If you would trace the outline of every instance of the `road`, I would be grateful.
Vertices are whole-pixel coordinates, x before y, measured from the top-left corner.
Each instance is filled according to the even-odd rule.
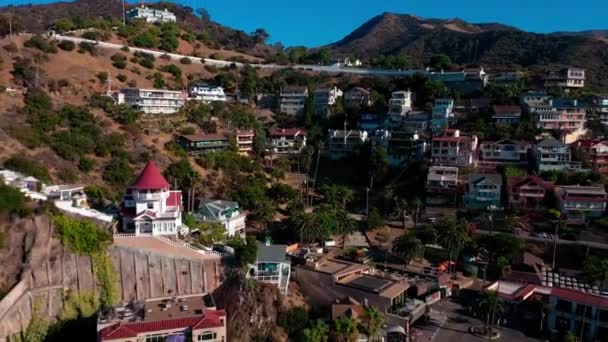
[[[571,240],[557,239],[557,245],[579,245],[584,247],[588,247],[598,249],[608,250],[608,244],[599,242],[586,241],[576,240],[578,241]],[[553,238],[545,238],[530,236],[525,236],[515,235],[518,237],[526,241],[539,242],[551,244],[555,242]],[[494,234],[498,234],[498,232],[493,233],[489,231],[481,230],[477,230],[474,234],[487,235]],[[508,234],[510,233],[499,232],[504,234]]]
[[[418,73],[426,75],[428,71],[415,69],[409,70],[369,69],[371,68],[355,68],[336,66],[310,65],[304,65],[300,64],[294,65],[264,64],[255,63],[251,64],[253,68],[277,70],[290,68],[300,70],[316,72],[336,73],[341,74],[384,76],[397,77],[417,74]],[[154,55],[156,57],[167,55],[176,61],[185,57],[190,59],[193,63],[197,63],[219,67],[234,66],[241,68],[245,66],[245,63],[230,61],[198,57],[142,48],[128,46],[131,51],[137,51]],[[86,39],[78,37],[55,34],[50,37],[59,40],[68,40],[76,43],[85,42],[95,44],[101,48],[117,50],[122,49],[124,45]],[[27,33],[20,33],[20,35],[29,36],[33,36],[33,34]]]

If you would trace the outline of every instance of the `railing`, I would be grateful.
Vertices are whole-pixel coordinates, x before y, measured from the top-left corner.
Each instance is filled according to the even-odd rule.
[[[114,239],[121,238],[127,238],[136,237],[137,235],[133,233],[130,234],[126,233],[117,233],[112,235]]]
[[[174,246],[180,247],[184,247],[192,250],[198,253],[206,255],[212,255],[220,257],[222,256],[222,254],[218,252],[214,251],[209,251],[204,249],[200,249],[193,246],[187,243],[179,241],[174,241],[165,237],[161,236],[155,236],[155,238],[159,239],[159,240]]]
[[[135,197],[136,200],[160,200],[161,198],[161,194],[159,193],[137,193]]]

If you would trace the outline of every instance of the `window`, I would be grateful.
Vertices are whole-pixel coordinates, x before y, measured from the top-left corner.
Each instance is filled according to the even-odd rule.
[[[150,209],[154,209],[154,204],[152,203],[147,203],[147,208]]]
[[[204,332],[199,335],[198,337],[198,341],[212,341],[216,339],[217,339],[217,334],[216,332],[208,331],[209,332]]]

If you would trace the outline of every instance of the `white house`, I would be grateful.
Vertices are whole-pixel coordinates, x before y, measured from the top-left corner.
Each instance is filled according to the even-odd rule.
[[[435,99],[432,109],[431,122],[431,129],[433,133],[438,132],[444,129],[448,128],[449,119],[453,116],[454,100],[450,98],[441,98],[439,99]]]
[[[509,139],[504,139],[499,141],[485,141],[480,144],[480,149],[479,158],[485,162],[508,163],[523,163],[527,161],[528,153],[531,149],[531,144],[524,142],[517,141]]]
[[[344,92],[344,104],[345,108],[350,108],[367,106],[371,105],[371,92],[364,88],[360,87],[356,87]]]
[[[328,130],[329,140],[329,144],[328,149],[330,154],[333,159],[339,159],[347,156],[354,151],[356,147],[361,145],[368,141],[368,135],[366,131],[352,130]]]
[[[226,102],[227,100],[225,92],[223,87],[214,85],[206,84],[194,84],[189,87],[189,92],[190,98],[207,103],[216,102]]]
[[[433,137],[431,149],[432,162],[437,165],[456,166],[474,166],[476,161],[475,152],[477,148],[478,140],[477,136],[465,136],[461,135],[459,130],[451,129],[446,129],[439,135]]]
[[[200,205],[195,217],[203,222],[220,223],[224,225],[227,237],[237,237],[244,238],[245,236],[246,220],[246,215],[240,208],[237,202],[226,201],[222,200],[204,200]]]
[[[176,235],[182,227],[181,210],[182,212],[182,194],[180,190],[170,190],[170,185],[155,165],[153,161],[149,161],[134,183],[126,189],[125,195],[123,199],[121,212],[123,233],[133,233],[137,235]]]
[[[333,110],[339,98],[343,96],[343,92],[339,88],[335,87],[326,87],[320,88],[315,90],[313,99],[314,107],[315,114],[322,117],[327,117],[333,114]]]
[[[273,153],[282,154],[295,154],[301,152],[306,145],[307,133],[303,129],[295,128],[271,128],[268,132],[267,141],[266,145],[268,150]]]
[[[147,114],[173,114],[179,111],[184,104],[185,96],[181,91],[176,91],[153,89],[127,88],[123,88],[117,95],[117,104],[125,103]]]
[[[548,138],[536,144],[534,152],[536,163],[537,172],[550,171],[566,171],[580,169],[581,167],[581,163],[571,161],[571,153],[570,146],[567,145],[554,138]]]
[[[155,9],[147,7],[143,6],[134,8],[126,12],[126,19],[144,19],[147,23],[168,22],[176,22],[177,20],[176,15],[166,9],[162,10]]]
[[[392,97],[389,101],[389,114],[396,116],[403,116],[407,114],[412,108],[412,91],[397,91],[392,93]]]
[[[605,213],[606,209],[607,195],[603,186],[557,186],[555,188],[555,192],[559,205],[560,211],[570,219],[575,218],[579,218],[600,217]]]
[[[289,86],[281,89],[280,94],[280,111],[292,115],[299,115],[303,114],[303,113],[308,95],[308,88],[301,86]]]
[[[586,75],[585,69],[577,68],[566,68],[556,71],[552,70],[547,72],[545,76],[545,87],[549,88],[554,87],[567,88],[583,88],[585,84]]]
[[[250,265],[247,276],[261,282],[272,284],[278,287],[281,293],[285,295],[287,294],[291,270],[291,265],[286,256],[287,245],[273,245],[268,242],[264,244],[258,242],[257,255],[254,264]]]

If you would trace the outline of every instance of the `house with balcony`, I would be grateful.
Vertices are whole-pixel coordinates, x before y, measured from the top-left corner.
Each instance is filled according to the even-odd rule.
[[[388,104],[388,110],[390,116],[405,116],[412,108],[412,92],[408,90],[409,91],[397,91],[393,92]]]
[[[561,98],[555,99],[545,93],[535,93],[524,93],[519,97],[526,112],[530,113],[535,126],[540,129],[549,130],[560,130],[568,132],[580,131],[584,130],[584,126],[586,121],[586,109],[583,103],[575,99],[571,99]]]
[[[134,8],[126,12],[126,19],[131,20],[138,19],[142,19],[149,23],[157,23],[176,22],[177,19],[175,13],[171,12],[166,9],[160,10],[148,7],[142,5]]]
[[[359,117],[357,123],[357,127],[359,130],[366,131],[370,135],[374,134],[378,130],[384,129],[386,122],[385,116],[381,114],[373,113],[362,113]]]
[[[406,132],[382,130],[378,130],[372,138],[373,148],[383,147],[386,149],[388,156],[389,164],[396,167],[406,166],[412,162],[422,160],[424,159],[427,145],[426,141],[420,138],[418,134]]]
[[[255,132],[252,130],[236,130],[232,133],[235,140],[239,154],[246,155],[251,155],[253,152],[253,148],[255,136]]]
[[[323,87],[319,88],[314,91],[313,103],[315,115],[316,115],[322,118],[327,118],[334,114],[334,108],[336,104],[343,96],[343,92],[339,88],[335,87]]]
[[[608,94],[594,94],[592,97],[593,111],[599,116],[600,120],[603,124],[608,126]]]
[[[155,236],[170,235],[174,236],[179,232],[182,227],[181,213],[182,209],[182,194],[180,190],[171,190],[170,185],[158,169],[153,161],[149,161],[135,181],[126,190],[121,207],[122,229],[123,233],[132,233],[136,235],[151,235]]]
[[[0,179],[5,185],[13,187],[18,189],[22,192],[26,194],[26,196],[31,193],[38,193],[38,190],[43,186],[41,182],[36,178],[31,176],[27,176],[19,172],[14,171],[10,170],[0,170]]]
[[[401,131],[412,133],[416,133],[424,136],[428,136],[430,119],[430,113],[422,111],[409,111],[406,115],[402,116],[389,116],[386,121],[385,127],[390,130]]]
[[[194,83],[189,88],[189,92],[190,98],[199,101],[206,103],[219,102],[226,102],[227,98],[223,87],[216,85],[201,83]]]
[[[298,128],[272,128],[268,130],[266,146],[267,150],[273,153],[280,154],[295,154],[300,153],[305,146],[306,146],[307,134],[305,130]]]
[[[467,190],[463,197],[463,204],[469,209],[485,209],[491,207],[501,207],[501,200],[502,178],[501,174],[486,174],[474,173],[469,175],[468,179]]]
[[[428,76],[429,80],[440,81],[449,89],[453,90],[457,90],[464,95],[469,95],[483,90],[489,82],[489,76],[483,68],[476,68],[472,69],[467,69],[460,71],[450,72],[446,72],[442,70],[439,72],[431,72]]]
[[[451,207],[457,205],[459,179],[458,176],[458,168],[449,166],[431,166],[428,172],[426,182],[426,205],[429,207]]]
[[[227,237],[236,237],[245,238],[246,218],[246,214],[242,211],[237,202],[218,200],[202,200],[197,211],[194,215],[196,219],[202,222],[219,223],[225,226]]]
[[[127,88],[123,88],[116,95],[116,102],[119,104],[126,104],[146,114],[173,114],[179,111],[183,106],[185,102],[185,94],[180,91],[176,91],[155,89]]]
[[[359,108],[366,107],[371,105],[371,92],[367,89],[360,87],[356,87],[344,92],[344,107],[348,109],[355,108]]]
[[[227,137],[223,134],[201,134],[197,135],[182,135],[178,137],[177,142],[191,155],[201,155],[206,153],[226,151],[230,148],[230,143]]]
[[[550,137],[543,140],[536,144],[534,148],[534,156],[536,165],[536,169],[539,174],[545,171],[573,171],[580,170],[583,165],[579,162],[575,162],[571,160],[571,151],[570,146],[554,138]]]
[[[573,158],[582,162],[583,167],[597,173],[603,174],[604,176],[608,176],[608,141],[596,139],[582,139],[571,144],[572,154]]]
[[[201,293],[196,294],[152,298],[144,300],[135,300],[121,306],[101,309],[97,316],[97,328],[98,342],[155,341],[194,342],[227,342],[227,316],[225,310],[218,310],[214,301],[210,294]]]
[[[435,133],[439,132],[449,127],[449,120],[454,116],[453,112],[454,106],[454,100],[446,98],[442,98],[438,99],[435,99],[432,109],[431,118],[431,132]]]
[[[528,211],[545,209],[545,200],[548,194],[553,192],[554,183],[545,181],[539,177],[530,175],[525,177],[508,177],[506,189],[507,191],[508,205],[511,209]]]
[[[447,129],[432,138],[431,153],[431,159],[433,164],[440,165],[464,167],[465,166],[474,166],[476,162],[476,155],[475,157],[478,141],[477,136],[467,136],[461,135],[460,131],[456,129]]]
[[[586,76],[585,73],[585,69],[577,68],[565,68],[560,70],[551,70],[547,71],[544,77],[544,84],[546,88],[552,88],[554,87],[566,89],[566,90],[571,89],[583,88],[585,85]]]
[[[547,314],[547,328],[553,333],[558,333],[564,331],[570,331],[580,338],[582,333],[582,341],[589,342],[596,341],[608,335],[608,297],[589,293],[579,289],[559,288],[552,288],[548,299]]]
[[[279,97],[280,111],[287,114],[296,116],[303,114],[307,99],[308,95],[308,91],[307,87],[303,86],[288,86],[281,89]]]
[[[527,165],[529,154],[532,148],[532,144],[526,142],[509,139],[504,139],[499,141],[488,141],[480,143],[479,152],[479,159],[477,165],[480,167],[494,168],[499,165],[509,164],[516,165]]]
[[[286,257],[287,245],[273,245],[269,243],[258,243],[257,253],[255,262],[250,266],[246,277],[277,286],[282,294],[287,295],[289,282],[291,273],[291,264]]]
[[[606,210],[607,194],[603,186],[555,186],[555,193],[561,213],[569,220],[580,220],[584,221],[588,218],[593,218],[602,216]]]
[[[348,156],[354,152],[356,148],[368,141],[368,135],[366,131],[352,130],[328,130],[328,151],[332,159],[340,159]]]
[[[516,105],[494,105],[493,108],[493,113],[492,118],[497,125],[502,126],[506,126],[516,124],[520,122],[522,111],[521,107]]]

